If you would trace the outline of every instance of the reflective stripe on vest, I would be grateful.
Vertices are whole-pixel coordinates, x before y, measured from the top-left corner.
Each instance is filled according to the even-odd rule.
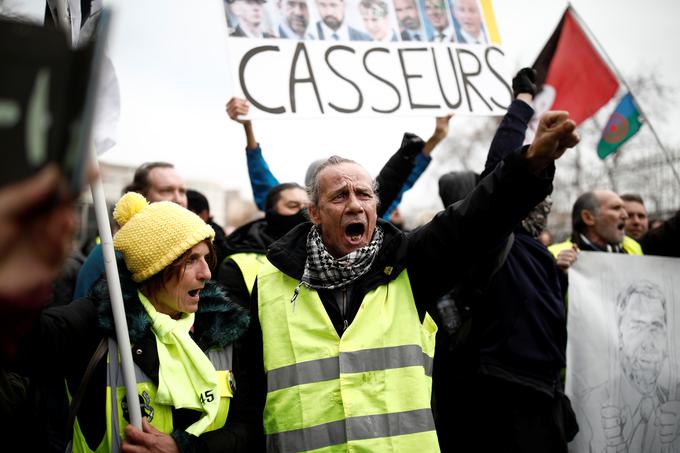
[[[279,390],[293,386],[339,378],[341,369],[346,373],[354,373],[412,366],[423,366],[426,376],[432,376],[433,359],[424,352],[419,345],[405,345],[384,348],[380,348],[349,352],[341,352],[339,357],[332,357],[293,364],[272,370],[267,373],[267,385],[268,391]]]
[[[105,437],[94,452],[119,452],[125,426],[128,424],[123,415],[122,400],[125,396],[125,387],[116,340],[108,339],[106,406],[106,428]],[[156,386],[148,376],[135,364],[134,369],[142,415],[159,431],[169,434],[173,431],[172,408],[167,406],[154,403],[156,392]],[[210,350],[206,354],[211,361],[218,374],[220,394],[220,404],[216,418],[206,431],[214,430],[223,426],[226,420],[230,404],[230,400],[233,396],[232,387],[233,383],[232,366],[232,345],[218,350]],[[73,446],[73,452],[92,452],[87,443],[80,429],[77,417],[74,425]]]
[[[268,388],[264,416],[264,422],[268,451],[347,451],[355,448],[367,451],[439,451],[430,405],[432,364],[436,326],[428,315],[421,324],[413,299],[407,272],[403,271],[396,279],[367,293],[353,322],[339,338],[316,292],[302,286],[294,306],[289,302],[298,282],[282,273],[267,262],[258,273],[258,309],[263,337],[264,362]]]
[[[262,265],[265,261],[265,255],[258,253],[237,253],[226,257],[225,259],[232,259],[237,265],[241,271],[245,283],[249,293],[252,294],[252,290],[254,285],[257,274]]]
[[[391,436],[412,434],[430,431],[435,429],[431,411],[429,408],[405,412],[359,416],[302,429],[277,433],[267,437],[267,450],[285,452],[313,450],[338,444],[369,439],[386,438]],[[405,451],[399,448],[394,451]],[[399,427],[395,433],[394,427]],[[423,449],[428,452],[433,450]]]

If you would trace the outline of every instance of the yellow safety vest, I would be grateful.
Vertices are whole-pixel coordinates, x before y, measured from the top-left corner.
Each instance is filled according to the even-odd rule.
[[[623,248],[628,254],[635,255],[643,255],[642,249],[639,243],[632,238],[625,235],[622,244]],[[570,249],[573,244],[571,240],[566,240],[566,241],[559,243],[554,244],[548,247],[548,249],[553,255],[555,257],[563,250]]]
[[[108,342],[106,404],[106,430],[105,435],[100,444],[92,451],[80,429],[78,418],[75,419],[72,446],[73,453],[92,453],[119,452],[124,438],[124,430],[128,423],[123,414],[122,402],[126,394],[124,385],[121,361],[116,341],[109,338]],[[157,390],[156,386],[146,374],[135,364],[135,373],[139,403],[142,407],[142,416],[147,418],[150,424],[163,433],[170,434],[173,430],[172,407],[155,403],[155,398]],[[221,349],[208,351],[206,354],[213,364],[218,374],[220,398],[220,404],[216,418],[206,431],[210,431],[220,428],[225,424],[231,400],[233,396],[232,387],[234,383],[231,371],[232,365],[232,347],[230,345]],[[118,361],[111,363],[111,357],[117,357]]]
[[[251,252],[245,253],[236,253],[225,258],[225,260],[232,259],[240,269],[243,276],[243,278],[248,289],[249,294],[252,294],[252,291],[258,271],[266,259],[264,254]]]
[[[396,279],[367,293],[354,320],[340,339],[316,291],[302,286],[294,305],[290,301],[298,282],[280,271],[267,261],[258,274],[258,308],[263,338],[264,366],[267,379],[267,394],[264,415],[264,425],[268,451],[285,452],[301,451],[330,452],[364,451],[369,452],[438,452],[439,448],[431,408],[431,376],[437,326],[428,315],[421,324],[414,301],[407,272],[403,271]]]

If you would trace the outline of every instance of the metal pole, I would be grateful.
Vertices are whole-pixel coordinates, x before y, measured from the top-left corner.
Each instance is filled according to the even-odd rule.
[[[573,6],[569,2],[568,8],[579,25],[597,49],[601,56],[605,59],[607,64],[614,72],[619,81],[623,84],[630,95],[645,121],[662,151],[674,175],[676,181],[680,186],[680,176],[674,166],[669,154],[652,125],[651,121],[641,108],[640,103],[636,101],[635,97],[631,88],[627,82],[606,52],[604,48],[600,43]]]
[[[91,186],[96,218],[100,237],[103,256],[114,321],[118,347],[121,356],[123,376],[128,404],[130,423],[142,430],[141,417],[141,412],[138,400],[136,381],[130,343],[121,290],[108,213],[102,180],[99,175]],[[90,146],[91,152],[90,158],[98,168],[97,158],[94,146]],[[117,357],[113,357],[109,360],[117,360]]]

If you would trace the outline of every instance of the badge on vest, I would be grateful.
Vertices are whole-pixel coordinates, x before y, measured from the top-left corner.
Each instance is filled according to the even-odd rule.
[[[154,417],[154,408],[150,404],[151,399],[147,391],[143,391],[142,394],[138,395],[139,399],[140,409],[142,417],[146,417],[148,422],[152,421]],[[124,419],[129,422],[129,414],[128,409],[127,398],[128,397],[124,396],[121,402],[121,406],[123,414]]]

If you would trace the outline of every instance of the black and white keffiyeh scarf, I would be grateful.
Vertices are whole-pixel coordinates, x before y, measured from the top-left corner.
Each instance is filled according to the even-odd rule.
[[[291,303],[295,302],[298,294],[300,285],[304,285],[309,288],[320,289],[335,289],[345,286],[367,272],[374,260],[383,242],[383,232],[380,226],[376,225],[373,237],[369,244],[337,259],[330,254],[323,243],[318,226],[314,225],[307,236],[307,257],[302,278],[295,290]]]
[[[525,231],[527,231],[532,237],[537,238],[544,229],[546,229],[548,217],[550,213],[552,205],[552,197],[549,195],[531,210],[525,219],[522,220],[521,224]]]

